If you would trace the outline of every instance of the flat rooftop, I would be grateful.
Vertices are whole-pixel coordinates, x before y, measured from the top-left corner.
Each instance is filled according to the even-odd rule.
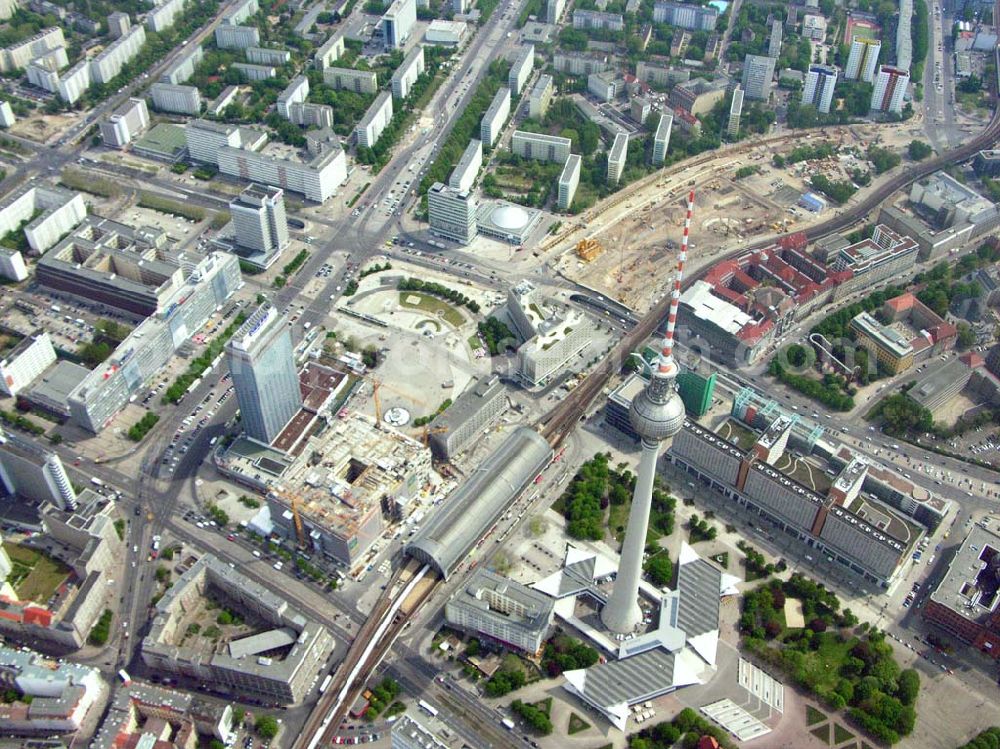
[[[986,521],[988,528],[979,523],[973,527],[950,563],[946,574],[937,587],[931,594],[930,598],[968,620],[985,625],[1000,603],[1000,535],[997,531],[997,519],[989,516]]]

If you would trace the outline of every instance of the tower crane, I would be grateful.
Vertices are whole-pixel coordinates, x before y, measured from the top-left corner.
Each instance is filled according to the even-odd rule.
[[[293,517],[298,543],[301,548],[306,548],[308,545],[304,527],[298,507],[298,497],[296,493],[285,490],[283,487],[277,486],[270,489],[274,494],[289,504]]]

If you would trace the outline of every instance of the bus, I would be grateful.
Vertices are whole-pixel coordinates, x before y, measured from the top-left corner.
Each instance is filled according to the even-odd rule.
[[[423,710],[430,716],[435,717],[438,715],[438,710],[423,700],[418,701],[418,706]]]
[[[508,718],[503,718],[500,722],[508,731],[513,731],[515,726],[514,722]]]
[[[128,673],[123,669],[118,672],[118,675],[124,685],[127,685],[131,683],[131,679]]]
[[[96,477],[92,477],[90,480],[92,484],[98,487],[102,487],[104,486],[104,482],[100,479]]]
[[[332,680],[332,675],[327,675],[324,679],[319,688],[319,694],[324,694],[328,688]]]

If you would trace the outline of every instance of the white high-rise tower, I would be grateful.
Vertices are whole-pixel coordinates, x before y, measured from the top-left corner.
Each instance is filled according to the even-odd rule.
[[[694,197],[692,190],[689,195],[686,216],[669,311],[667,326],[658,365],[645,389],[633,399],[630,410],[630,422],[641,438],[641,454],[636,483],[616,580],[609,600],[601,612],[602,621],[607,628],[618,633],[630,633],[643,621],[638,601],[638,592],[649,519],[656,468],[661,446],[666,442],[667,448],[684,425],[685,409],[676,387],[677,365],[672,354],[684,265],[686,258]]]

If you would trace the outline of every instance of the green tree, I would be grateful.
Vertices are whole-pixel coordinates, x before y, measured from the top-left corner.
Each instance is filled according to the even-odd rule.
[[[908,154],[911,160],[918,161],[925,159],[933,154],[933,148],[928,144],[919,140],[912,140],[908,146]]]
[[[263,715],[257,718],[255,725],[255,729],[258,735],[263,739],[269,741],[273,739],[278,734],[278,724],[275,718],[269,715]]]
[[[661,553],[649,558],[644,567],[645,570],[654,584],[661,587],[668,585],[672,581],[673,568],[672,561],[665,553]]]

